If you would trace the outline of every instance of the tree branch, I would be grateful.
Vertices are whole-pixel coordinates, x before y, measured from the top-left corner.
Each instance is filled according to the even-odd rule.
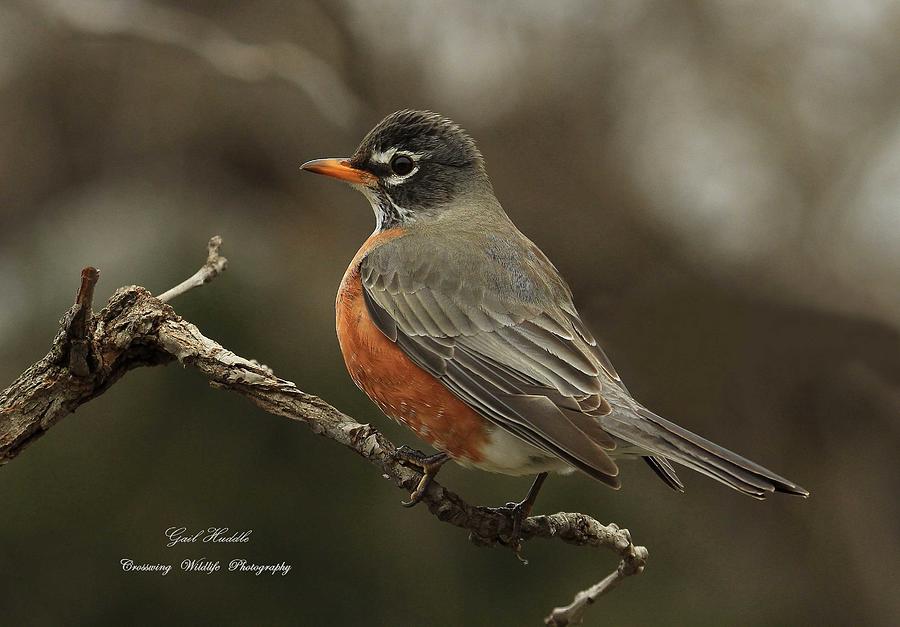
[[[566,606],[554,608],[550,614],[545,620],[545,624],[555,627],[562,627],[567,625],[580,624],[584,613],[589,605],[593,604],[598,597],[617,586],[625,578],[632,575],[639,574],[643,571],[649,554],[647,549],[642,546],[634,546],[631,541],[630,534],[627,529],[619,529],[615,524],[611,524],[605,528],[604,532],[614,531],[603,545],[617,551],[622,559],[616,571],[612,573],[596,584],[585,590],[578,592],[571,603]]]
[[[213,236],[207,244],[208,254],[206,263],[193,275],[178,285],[168,290],[157,297],[160,301],[167,303],[182,294],[192,289],[203,285],[211,281],[227,269],[228,260],[218,253],[223,239],[219,236]]]
[[[91,312],[93,291],[100,271],[85,267],[75,304],[61,319],[60,328],[47,355],[28,369],[0,395],[0,464],[6,464],[63,417],[104,392],[128,371],[141,366],[163,365],[176,360],[205,374],[212,386],[241,394],[266,412],[306,423],[313,431],[351,449],[377,467],[381,473],[404,491],[414,490],[421,475],[394,458],[395,446],[371,425],[359,423],[316,396],[305,393],[292,382],[279,378],[268,367],[237,355],[202,334],[196,326],[178,316],[165,301],[216,278],[225,268],[228,261],[219,255],[220,237],[210,239],[207,263],[193,277],[157,298],[138,285],[118,289],[98,315]],[[557,538],[572,545],[609,548],[622,559],[616,571],[591,588],[578,594],[569,606],[554,609],[545,622],[551,625],[578,624],[587,605],[626,577],[643,571],[648,550],[633,545],[628,531],[613,524],[606,526],[580,512],[528,517],[521,526],[522,541],[537,538]],[[422,502],[437,519],[467,530],[472,541],[480,546],[510,545],[513,520],[501,510],[471,505],[436,482],[431,483]]]

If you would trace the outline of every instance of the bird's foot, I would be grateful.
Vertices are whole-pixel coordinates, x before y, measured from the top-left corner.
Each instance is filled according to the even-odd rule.
[[[517,557],[525,566],[529,562],[524,557],[522,551],[522,536],[521,531],[523,522],[531,515],[538,494],[547,476],[547,472],[537,475],[526,497],[521,502],[511,502],[502,507],[490,509],[501,514],[512,520],[512,528],[510,536],[505,540],[505,544],[513,549]]]
[[[524,556],[522,550],[522,537],[521,530],[523,522],[530,516],[533,509],[533,503],[526,499],[519,502],[510,502],[500,507],[489,508],[490,510],[501,514],[512,522],[512,529],[509,536],[503,539],[503,543],[511,548],[515,553],[517,557],[523,564],[527,564],[528,560]]]
[[[422,500],[430,484],[444,463],[449,460],[449,454],[442,452],[430,455],[403,445],[393,452],[393,458],[403,464],[415,468],[421,472],[422,476],[416,488],[410,495],[410,500],[400,502],[405,507],[413,507]]]

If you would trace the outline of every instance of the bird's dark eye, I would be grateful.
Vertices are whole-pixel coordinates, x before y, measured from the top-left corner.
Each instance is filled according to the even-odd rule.
[[[413,160],[408,156],[400,154],[393,157],[390,163],[391,170],[396,174],[400,176],[405,176],[412,172],[414,165]]]

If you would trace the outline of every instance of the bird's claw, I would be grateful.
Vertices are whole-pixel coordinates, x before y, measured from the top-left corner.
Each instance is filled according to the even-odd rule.
[[[523,564],[527,564],[528,560],[524,556],[522,550],[522,537],[521,530],[523,522],[530,516],[532,510],[533,504],[526,499],[520,502],[511,502],[507,503],[503,506],[489,509],[495,512],[500,513],[512,522],[512,530],[508,537],[503,539],[503,543],[511,548],[515,553],[517,557]]]
[[[429,486],[441,467],[450,457],[444,452],[429,455],[404,445],[394,451],[392,457],[400,463],[418,470],[422,473],[421,479],[411,494],[409,501],[400,501],[404,507],[413,507],[421,501],[426,493]]]
[[[538,493],[547,477],[547,473],[545,472],[537,475],[526,497],[521,502],[509,502],[502,508],[490,508],[512,520],[512,528],[510,536],[503,542],[513,550],[520,561],[524,564],[528,563],[522,553],[522,535],[521,531],[523,522],[531,515]]]

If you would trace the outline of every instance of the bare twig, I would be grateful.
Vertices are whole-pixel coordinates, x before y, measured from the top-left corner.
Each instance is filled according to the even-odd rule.
[[[616,571],[612,573],[596,584],[585,590],[578,592],[569,605],[555,608],[545,620],[545,624],[554,627],[581,624],[584,613],[589,605],[593,604],[598,597],[617,586],[625,578],[632,575],[639,574],[643,571],[649,554],[646,547],[632,545],[630,534],[627,529],[618,530],[615,525],[610,525],[605,530],[607,534],[610,528],[615,528],[616,532],[609,536],[609,542],[604,545],[617,551],[622,558]]]
[[[81,283],[68,324],[64,324],[68,329],[66,336],[69,343],[68,364],[69,370],[77,376],[88,376],[91,368],[89,361],[91,349],[89,335],[91,331],[92,315],[92,306],[94,289],[99,278],[99,270],[93,267],[85,267],[81,274]]]
[[[175,360],[201,371],[214,387],[239,393],[267,412],[305,423],[316,433],[342,444],[372,463],[389,480],[409,493],[420,482],[419,472],[404,465],[393,455],[397,448],[374,427],[356,421],[319,398],[306,393],[257,362],[240,357],[203,335],[196,326],[184,320],[167,304],[138,285],[118,289],[98,315],[90,313],[92,289],[100,273],[86,267],[76,303],[60,322],[61,327],[49,352],[0,394],[0,464],[6,464],[65,415],[104,392],[132,368],[165,364]],[[547,620],[556,625],[571,624],[579,620],[587,604],[627,576],[641,572],[648,556],[645,548],[632,545],[629,532],[612,524],[607,526],[580,512],[527,517],[520,529],[523,542],[534,538],[557,538],[569,544],[611,549],[623,559],[617,571],[589,590],[579,594],[569,607],[555,609]],[[481,546],[509,546],[514,521],[500,509],[472,506],[433,480],[421,502],[440,520],[468,531],[470,540]],[[192,278],[162,295],[170,298],[211,279],[224,269],[224,259],[217,254],[221,239],[211,239],[207,264]]]
[[[227,269],[228,260],[218,253],[223,239],[219,236],[213,236],[208,243],[208,254],[206,263],[193,275],[178,285],[168,290],[156,298],[165,303],[169,302],[176,297],[194,288],[199,287],[211,281]]]

